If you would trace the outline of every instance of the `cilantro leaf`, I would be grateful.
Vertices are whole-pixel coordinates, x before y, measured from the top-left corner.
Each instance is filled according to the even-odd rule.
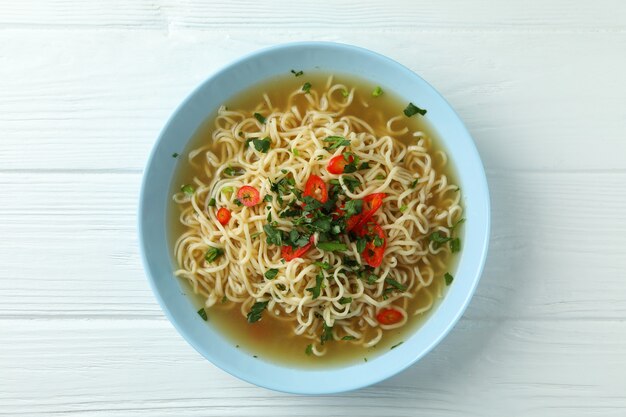
[[[453,282],[454,277],[450,274],[446,272],[444,276],[445,282],[447,287],[448,286]]]
[[[279,272],[278,269],[273,268],[268,270],[267,270],[264,275],[268,280],[271,280],[275,278]]]
[[[306,291],[308,291],[312,294],[312,298],[313,300],[317,299],[320,295],[324,278],[324,275],[321,273],[316,276],[316,279],[315,286],[313,287],[306,288]]]
[[[348,304],[349,304],[354,300],[350,297],[342,297],[339,299],[339,303],[343,305]]]
[[[323,345],[326,341],[330,341],[333,340],[332,326],[328,326],[324,320],[323,325],[323,330],[320,339],[321,344]]]
[[[281,231],[275,228],[269,224],[265,224],[263,228],[266,234],[266,242],[269,244],[273,244],[279,246],[283,245],[282,244],[282,236]]]
[[[329,136],[322,140],[322,141],[332,144],[325,148],[328,150],[333,150],[338,148],[342,146],[349,146],[350,144],[350,140],[348,140],[341,136]]]
[[[197,312],[198,315],[205,321],[207,321],[207,314],[204,308],[200,308]]]
[[[266,153],[269,151],[271,143],[271,139],[268,137],[266,137],[262,139],[253,139],[252,142],[256,150],[262,153]]]
[[[254,116],[259,123],[264,124],[265,124],[266,120],[266,118],[260,114],[255,112],[254,115]]]

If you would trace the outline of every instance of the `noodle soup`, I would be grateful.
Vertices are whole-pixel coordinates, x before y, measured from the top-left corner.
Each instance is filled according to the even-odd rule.
[[[199,315],[221,331],[232,343],[260,359],[299,366],[322,367],[367,360],[402,343],[430,313],[453,282],[455,254],[461,249],[462,198],[445,153],[438,146],[418,102],[407,103],[380,87],[355,78],[293,71],[289,76],[272,79],[232,99],[207,120],[182,154],[172,188],[171,225],[172,251],[178,268],[174,274],[188,282],[198,304]]]

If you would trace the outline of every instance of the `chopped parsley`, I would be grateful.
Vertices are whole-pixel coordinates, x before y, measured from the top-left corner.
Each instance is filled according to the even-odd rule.
[[[331,241],[329,242],[320,242],[317,244],[317,248],[321,250],[330,251],[346,251],[348,246],[344,243],[336,241]]]
[[[267,270],[264,275],[266,279],[271,280],[275,278],[279,272],[278,269],[273,268],[268,270]]]
[[[255,302],[251,308],[249,314],[248,312],[247,319],[248,323],[253,323],[258,321],[262,318],[262,314],[263,312],[266,308],[269,302],[270,301],[265,301],[263,302]]]
[[[310,82],[305,82],[303,86],[302,87],[302,91],[303,91],[308,94],[309,93],[312,86]]]
[[[459,237],[452,239],[449,244],[452,253],[456,253],[460,251],[461,246]]]
[[[266,118],[260,114],[255,112],[254,115],[254,116],[259,123],[264,124],[265,124],[266,120]]]
[[[363,200],[357,199],[355,200],[350,200],[345,203],[344,211],[345,211],[345,216],[350,217],[361,213],[363,204]]]
[[[406,291],[407,287],[407,286],[400,283],[394,279],[387,277],[389,278],[385,278],[385,283],[389,284],[392,287],[402,292]]]
[[[383,93],[382,87],[378,86],[372,91],[372,96],[374,97],[378,97],[382,95]]]
[[[412,103],[409,103],[403,112],[405,116],[410,117],[418,113],[423,116],[427,113],[427,110],[419,108]]]
[[[271,139],[268,137],[266,137],[262,139],[253,139],[252,142],[256,150],[262,153],[266,153],[269,151],[271,143]]]
[[[195,191],[195,189],[192,185],[188,184],[184,184],[186,185],[181,186],[181,191],[188,195],[193,195]]]
[[[211,263],[213,262],[224,254],[224,253],[223,249],[216,247],[209,247],[209,248],[205,254],[204,258],[207,262]]]
[[[198,315],[205,321],[207,321],[207,314],[204,308],[200,308],[197,312]]]
[[[444,275],[444,279],[445,279],[446,286],[449,286],[453,281],[454,277],[450,274],[446,272]]]
[[[304,74],[302,70],[297,71],[293,69],[292,68],[291,73],[296,77],[298,77]]]
[[[326,341],[330,341],[333,340],[332,326],[328,326],[324,320],[323,323],[323,330],[320,338],[320,342],[323,346]]]
[[[320,296],[324,278],[324,275],[321,273],[316,276],[316,280],[315,285],[314,287],[306,288],[306,291],[310,292],[312,295],[312,299],[314,300],[316,299]]]
[[[349,146],[350,144],[350,140],[345,139],[345,137],[341,136],[329,136],[322,140],[325,142],[330,143],[330,145],[324,148],[330,151],[338,148],[342,146]]]
[[[266,234],[266,242],[269,244],[273,244],[279,246],[283,245],[282,244],[282,235],[281,231],[275,228],[271,225],[267,224],[263,226],[263,228]]]

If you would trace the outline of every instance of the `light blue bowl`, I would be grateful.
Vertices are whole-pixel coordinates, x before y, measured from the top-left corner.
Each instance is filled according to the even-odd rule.
[[[453,109],[429,84],[407,68],[379,54],[354,46],[322,42],[305,42],[279,45],[250,54],[229,65],[208,78],[177,108],[156,141],[145,170],[140,197],[138,227],[143,263],[154,294],[169,319],[184,338],[200,353],[214,364],[233,375],[256,385],[279,391],[304,394],[328,394],[361,388],[389,378],[413,364],[433,348],[450,331],[466,309],[481,275],[487,252],[490,224],[490,209],[487,182],[481,161],[470,135]],[[354,75],[372,81],[408,101],[414,101],[428,110],[427,118],[438,133],[457,171],[462,192],[466,219],[463,246],[453,284],[436,310],[424,324],[400,346],[366,362],[338,368],[312,369],[296,369],[267,362],[254,358],[234,345],[201,319],[180,281],[173,276],[174,265],[167,236],[166,217],[172,180],[178,159],[172,157],[172,153],[183,149],[207,116],[234,95],[268,78],[289,72],[293,68]]]

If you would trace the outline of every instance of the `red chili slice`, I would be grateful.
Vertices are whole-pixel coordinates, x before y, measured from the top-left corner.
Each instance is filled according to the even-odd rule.
[[[330,159],[330,160],[327,166],[327,170],[329,173],[338,175],[343,173],[346,165],[350,163],[354,162],[354,157],[351,155],[348,156],[347,161],[345,155],[341,154]]]
[[[291,246],[281,246],[281,254],[285,261],[290,261],[293,259],[302,257],[311,247],[314,241],[314,237],[311,236],[308,244],[302,247],[298,248],[294,251],[294,248]]]
[[[403,314],[399,311],[395,309],[389,308],[382,308],[376,316],[377,320],[380,324],[386,325],[390,325],[398,323],[403,319]]]
[[[228,224],[228,223],[231,218],[231,211],[226,208],[222,207],[217,211],[216,216],[220,224],[224,225]]]
[[[362,209],[360,214],[353,216],[347,220],[347,225],[346,230],[350,231],[354,229],[357,229],[369,221],[380,207],[382,207],[383,199],[387,197],[387,193],[375,193],[364,197]]]
[[[386,238],[382,227],[375,222],[372,221],[361,226],[357,229],[357,235],[361,237],[368,236],[368,241],[364,250],[361,255],[362,259],[369,265],[372,267],[377,267],[381,265],[386,247]],[[380,246],[376,246],[374,241],[376,237],[382,239],[382,243]]]
[[[251,207],[259,203],[260,199],[260,195],[258,191],[253,187],[245,185],[239,188],[237,195],[238,200],[244,205],[248,207]]]
[[[316,175],[311,175],[308,179],[305,185],[304,196],[308,196],[314,198],[324,204],[328,199],[328,194],[326,185],[320,177]]]

